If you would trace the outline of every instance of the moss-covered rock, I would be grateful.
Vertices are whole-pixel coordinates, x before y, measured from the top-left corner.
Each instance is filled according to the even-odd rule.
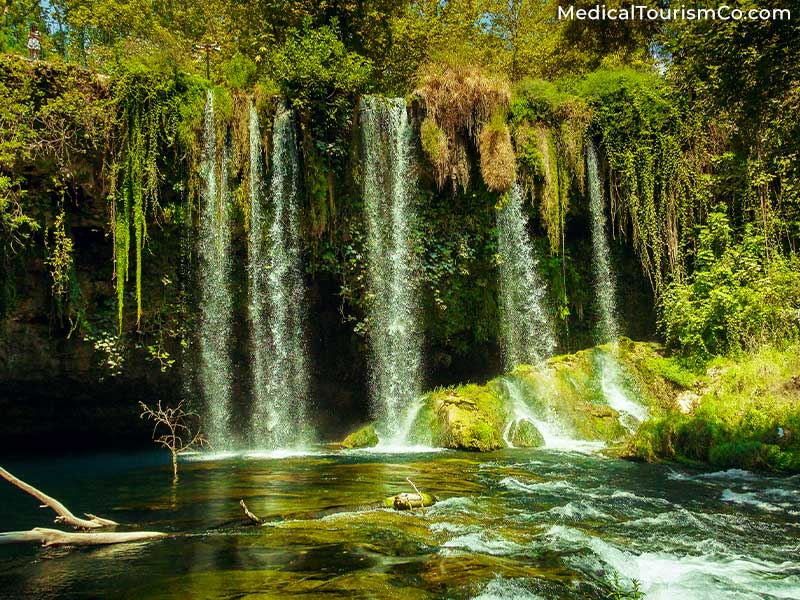
[[[378,445],[379,439],[375,430],[374,425],[370,424],[350,434],[341,442],[341,446],[348,449],[359,448],[373,447]]]
[[[795,383],[800,367],[800,349],[796,346],[783,351],[763,348],[756,353],[733,360],[719,358],[702,377],[695,376],[694,392],[697,397],[689,411],[683,412],[679,406],[642,425],[623,451],[623,458],[652,462],[663,460],[686,462],[704,462],[723,468],[759,469],[783,472],[800,472],[800,387]]]
[[[509,439],[513,446],[519,448],[533,448],[545,446],[545,440],[541,433],[531,421],[523,418],[516,421],[512,426],[509,432]]]
[[[494,393],[490,386],[471,385],[437,390],[428,394],[423,400],[423,405],[418,414],[412,429],[412,442],[424,441],[438,447],[480,451],[487,451],[505,447],[503,431],[511,416],[506,403]]]
[[[646,407],[651,415],[658,417],[676,408],[676,396],[694,381],[694,376],[666,357],[658,344],[634,342],[624,338],[616,344],[607,344],[568,355],[553,357],[541,366],[519,365],[510,373],[497,378],[483,386],[471,385],[435,390],[424,398],[410,435],[411,442],[464,450],[489,451],[507,446],[503,434],[507,430],[512,446],[533,447],[544,445],[542,434],[525,414],[531,414],[554,425],[565,437],[623,445],[631,438],[631,420],[623,422],[622,415],[610,406],[602,380],[612,372],[615,384],[626,397]]]

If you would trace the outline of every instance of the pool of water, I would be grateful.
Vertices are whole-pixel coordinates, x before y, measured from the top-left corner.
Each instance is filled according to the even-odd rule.
[[[90,511],[125,524],[127,529],[163,530],[173,535],[161,541],[83,549],[44,549],[32,546],[0,546],[0,597],[5,598],[338,598],[547,598],[608,598],[635,587],[647,598],[800,598],[800,477],[770,477],[737,470],[702,472],[672,466],[633,464],[594,453],[515,450],[480,455],[448,451],[399,453],[322,450],[309,453],[263,453],[187,456],[182,462],[179,484],[173,486],[165,455],[153,453],[2,461],[3,467],[63,501],[74,512]],[[52,512],[38,508],[35,500],[0,480],[0,531],[19,530],[52,523]],[[402,513],[370,507],[382,498],[411,488],[406,477],[440,501],[424,512]],[[244,498],[251,510],[269,521],[263,528],[247,525],[237,503]]]

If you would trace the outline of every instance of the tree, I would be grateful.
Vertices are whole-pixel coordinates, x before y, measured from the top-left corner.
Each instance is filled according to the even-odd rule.
[[[139,403],[142,410],[140,418],[146,418],[155,422],[152,437],[155,442],[168,449],[171,454],[173,470],[173,482],[178,482],[178,467],[177,458],[179,453],[192,449],[208,445],[208,441],[200,430],[200,417],[196,412],[184,410],[182,401],[174,408],[167,407],[163,408],[160,399],[155,409],[149,407],[143,402]]]

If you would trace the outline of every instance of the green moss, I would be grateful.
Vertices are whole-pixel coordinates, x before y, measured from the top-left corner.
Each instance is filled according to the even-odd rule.
[[[356,448],[374,447],[379,443],[379,439],[373,425],[368,425],[348,435],[341,443],[341,447],[349,449]]]
[[[532,422],[526,419],[519,419],[513,426],[510,432],[510,440],[514,447],[525,448],[533,448],[545,446],[545,441],[541,433]]]
[[[624,455],[630,458],[651,461],[664,460],[701,461],[725,468],[733,467],[795,472],[800,471],[800,386],[794,377],[800,367],[800,357],[797,346],[784,351],[766,348],[738,360],[718,359],[706,375],[707,384],[697,408],[688,416],[675,411],[642,426],[628,446]]]
[[[425,397],[412,429],[412,440],[425,443],[427,438],[425,431],[429,432],[430,443],[434,446],[477,451],[487,451],[505,447],[502,432],[509,418],[508,408],[491,387],[472,384],[455,388],[447,388],[436,390]]]

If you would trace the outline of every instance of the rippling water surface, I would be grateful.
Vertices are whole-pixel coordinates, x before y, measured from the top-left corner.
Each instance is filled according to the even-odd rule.
[[[163,455],[115,455],[3,462],[4,467],[62,500],[75,512],[94,512],[133,527],[174,533],[163,541],[76,550],[0,546],[0,597],[5,598],[403,598],[608,598],[637,586],[645,598],[800,598],[800,477],[769,477],[738,470],[703,472],[674,467],[634,464],[594,454],[517,450],[482,455],[423,451],[413,453],[341,452],[198,455],[184,458],[179,485],[173,486]],[[52,513],[37,508],[36,501],[0,481],[0,531],[50,525]],[[373,503],[400,491],[411,491],[406,478],[440,499],[434,507],[412,514],[372,508]],[[262,528],[245,525],[238,505],[239,498],[270,522]]]

